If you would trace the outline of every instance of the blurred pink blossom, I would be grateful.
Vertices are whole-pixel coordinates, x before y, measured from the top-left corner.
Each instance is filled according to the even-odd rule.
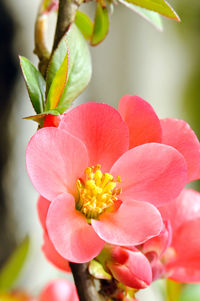
[[[37,301],[77,301],[79,300],[76,289],[74,284],[65,279],[55,279],[57,280],[53,280],[49,283],[46,286],[42,291],[37,299]]]
[[[173,201],[159,208],[164,221],[164,227],[160,235],[151,239],[138,248],[148,259],[152,269],[152,281],[161,278],[169,278],[176,281],[184,283],[200,283],[200,238],[199,234],[200,224],[200,193],[197,192],[191,189],[184,189],[178,197]]]
[[[160,211],[163,217],[163,219],[167,220],[171,223],[172,231],[172,239],[171,243],[169,247],[160,259],[164,266],[167,277],[176,281],[190,283],[200,282],[200,237],[199,233],[200,225],[200,193],[197,192],[191,189],[185,189],[179,196],[175,201],[160,208]]]

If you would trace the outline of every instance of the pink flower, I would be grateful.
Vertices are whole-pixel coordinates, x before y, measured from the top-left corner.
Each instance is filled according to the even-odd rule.
[[[198,283],[200,280],[200,239],[199,235],[200,223],[200,193],[190,189],[184,189],[178,197],[172,202],[160,207],[160,211],[164,220],[164,224],[161,233],[157,236],[152,238],[136,248],[112,246],[107,246],[107,256],[105,259],[105,265],[117,280],[128,286],[141,289],[150,284],[151,282],[163,277],[184,283]]]
[[[74,284],[70,282],[65,279],[59,279],[55,280],[52,280],[42,291],[38,299],[36,300],[41,301],[51,301],[49,300],[56,301],[78,301],[79,299],[77,294],[76,289]]]
[[[152,273],[151,266],[147,258],[139,251],[135,248],[106,245],[104,254],[108,255],[103,259],[105,260],[104,265],[111,273],[115,279],[122,283],[126,286],[137,289],[141,289],[145,288],[151,284],[152,280]]]
[[[128,126],[129,130],[129,134],[130,148],[146,143],[153,142],[157,142],[166,144],[171,146],[177,149],[183,155],[185,159],[187,164],[188,176],[188,182],[194,180],[199,179],[200,175],[200,145],[198,140],[195,134],[188,124],[185,121],[176,119],[168,118],[159,120],[151,105],[144,100],[137,96],[126,95],[120,100],[119,107],[119,111],[123,119]]]
[[[200,238],[199,234],[200,224],[200,193],[190,189],[185,189],[179,196],[175,201],[160,208],[163,218],[169,220],[171,224],[172,228],[172,241],[170,246],[164,254],[162,260],[164,263],[166,272],[169,278],[180,282],[193,283],[200,281]]]
[[[195,156],[187,160],[189,154],[184,148],[177,151],[180,145],[172,147],[167,139],[161,145],[161,124],[151,107],[144,101],[136,97],[125,96],[120,102],[119,110],[125,121],[121,117],[118,111],[107,105],[99,103],[87,103],[79,106],[66,113],[61,119],[58,128],[48,127],[39,130],[30,140],[26,153],[26,163],[29,175],[34,186],[41,195],[51,202],[46,219],[46,225],[49,237],[57,252],[64,258],[73,262],[83,262],[88,261],[97,256],[106,242],[116,245],[129,246],[141,244],[161,232],[162,224],[159,212],[153,205],[160,205],[174,199],[178,195],[185,185],[190,172],[193,176],[196,172],[194,164],[189,163]],[[133,112],[135,102],[139,109],[135,110],[134,118],[127,116],[124,112]],[[132,118],[134,125],[129,125]],[[141,131],[143,123],[145,131]],[[135,131],[131,130],[135,127]]]
[[[165,222],[165,226],[159,235],[147,241],[141,246],[139,248],[148,259],[151,264],[152,269],[153,281],[162,277],[169,278],[180,282],[191,283],[200,282],[200,239],[199,235],[200,223],[200,194],[194,190],[188,189],[184,189],[178,197],[173,201],[159,208],[160,211]]]
[[[110,245],[106,244],[102,252],[98,258],[103,265],[105,269],[109,271],[113,276],[117,280],[125,285],[135,289],[143,289],[150,285],[152,281],[160,278],[165,273],[165,269],[163,265],[160,261],[161,256],[166,250],[169,246],[171,242],[171,228],[169,222],[165,222],[162,229],[161,233],[157,236],[145,242],[142,246],[134,247],[123,247]]]

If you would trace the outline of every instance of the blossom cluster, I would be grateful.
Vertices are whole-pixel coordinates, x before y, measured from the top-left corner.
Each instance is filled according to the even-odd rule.
[[[186,184],[200,178],[200,144],[193,131],[185,121],[169,118],[160,120],[151,106],[144,100],[137,96],[125,95],[120,101],[118,110],[108,105],[100,103],[86,103],[78,106],[59,116],[47,116],[41,129],[31,138],[26,151],[26,163],[29,176],[33,184],[40,195],[38,202],[38,213],[44,232],[44,239],[43,250],[47,258],[59,268],[65,271],[70,271],[68,261],[79,263],[86,262],[96,258],[113,277],[127,286],[138,289],[147,287],[152,281],[162,277],[166,277],[183,282],[195,282],[200,281],[200,239],[197,234],[200,226],[200,194],[192,190],[184,189]]]

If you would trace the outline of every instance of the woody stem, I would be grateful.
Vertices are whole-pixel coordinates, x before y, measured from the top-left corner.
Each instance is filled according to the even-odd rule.
[[[54,51],[57,46],[59,42],[62,38],[65,33],[69,28],[69,26],[73,23],[75,19],[76,11],[80,5],[83,1],[81,0],[60,0],[59,3],[58,15],[56,29],[54,40],[54,42],[52,52]]]
[[[105,298],[97,292],[94,281],[90,275],[88,271],[88,263],[78,264],[74,263],[70,263],[70,265],[73,275],[80,301],[105,301]]]

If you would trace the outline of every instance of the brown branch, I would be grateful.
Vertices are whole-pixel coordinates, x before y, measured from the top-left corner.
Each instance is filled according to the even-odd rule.
[[[37,19],[35,25],[35,46],[34,53],[38,56],[39,60],[43,59],[44,55],[46,57],[49,57],[50,54],[46,46],[45,39],[46,30],[47,26],[47,14],[41,14],[43,15],[38,14]]]
[[[43,16],[38,16],[35,26],[35,46],[34,53],[38,56],[39,60],[39,62],[38,67],[43,76],[45,77],[46,70],[49,60],[50,54],[46,46],[45,41],[45,37],[47,22],[47,15],[41,15]]]
[[[54,51],[57,46],[59,42],[62,38],[65,33],[68,29],[70,25],[74,22],[76,13],[76,11],[80,5],[83,1],[84,0],[60,0],[59,2],[58,17],[57,22],[55,35],[53,47],[52,52]]]
[[[92,278],[88,272],[88,264],[86,263],[82,264],[70,263],[70,265],[73,275],[80,301],[105,301],[105,298],[97,292],[94,282]]]
[[[46,35],[48,18],[48,14],[45,12],[44,11],[44,6],[43,8],[44,2],[44,0],[43,0],[40,5],[37,16],[35,24],[35,35],[34,33],[35,41],[35,46],[34,53],[38,56],[39,60],[39,62],[38,67],[43,76],[45,77],[45,75],[50,56],[50,53],[46,45],[46,41],[45,39]]]
[[[58,44],[62,38],[69,28],[69,26],[73,23],[75,19],[76,11],[80,5],[84,0],[59,0],[58,16],[53,46],[52,48],[51,55],[47,48],[45,39],[46,35],[47,27],[48,16],[50,12],[57,9],[58,2],[55,0],[49,1],[49,6],[44,7],[45,0],[42,0],[38,13],[36,20],[35,27],[35,46],[34,53],[38,56],[39,60],[39,67],[38,65],[40,71],[45,78],[48,64],[51,57]]]

